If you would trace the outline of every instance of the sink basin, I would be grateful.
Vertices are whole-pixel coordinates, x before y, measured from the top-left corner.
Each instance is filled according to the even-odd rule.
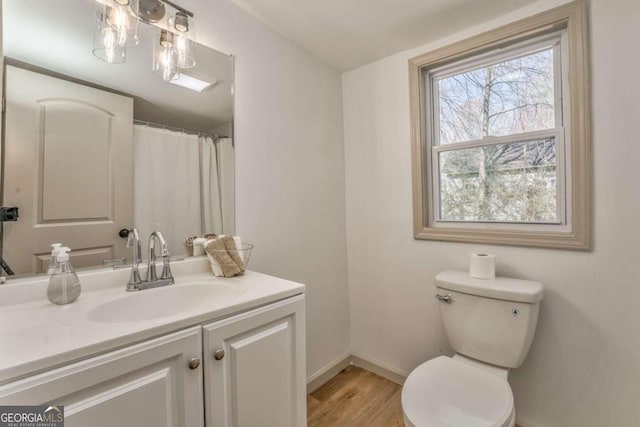
[[[90,320],[103,323],[116,323],[142,321],[174,316],[194,310],[204,310],[210,308],[214,308],[220,304],[232,299],[242,292],[240,288],[218,283],[192,283],[188,284],[171,285],[163,287],[140,291],[110,300],[88,311],[86,316]]]

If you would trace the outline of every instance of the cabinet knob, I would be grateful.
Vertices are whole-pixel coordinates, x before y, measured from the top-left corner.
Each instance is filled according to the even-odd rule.
[[[189,360],[189,365],[188,363],[189,368],[193,370],[198,368],[200,364],[200,359],[196,357],[194,357]]]
[[[221,360],[224,358],[225,354],[224,350],[223,349],[219,349],[215,351],[214,356],[215,360]]]

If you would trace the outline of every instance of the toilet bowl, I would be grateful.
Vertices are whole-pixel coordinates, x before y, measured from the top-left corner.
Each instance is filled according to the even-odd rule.
[[[422,363],[409,374],[402,388],[402,403],[405,425],[409,427],[512,427],[516,424],[513,394],[508,381],[508,370],[522,365],[531,345],[537,324],[539,305],[543,295],[542,285],[538,282],[500,277],[493,279],[473,279],[465,272],[446,271],[436,276],[437,298],[440,302],[440,312],[450,345],[457,352],[454,357],[440,356]]]
[[[406,427],[514,427],[515,417],[513,395],[506,378],[450,357],[441,356],[419,365],[406,379],[402,392],[402,405]]]

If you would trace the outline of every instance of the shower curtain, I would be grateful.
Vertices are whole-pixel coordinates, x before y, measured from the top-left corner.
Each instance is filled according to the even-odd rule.
[[[226,233],[233,233],[235,230],[235,180],[234,182],[235,170],[234,149],[232,139],[228,138],[222,138],[217,140],[216,147],[218,155],[218,163],[219,167],[218,171],[220,183],[220,197],[222,210],[221,214],[222,220],[222,229]]]
[[[234,190],[229,186],[228,169],[233,169],[233,165],[220,168],[220,157],[233,160],[233,153],[229,154],[226,149],[218,150],[212,139],[141,125],[134,125],[134,225],[145,239],[155,230],[160,230],[165,234],[171,256],[187,254],[183,244],[186,238],[210,232],[221,234],[225,227],[224,220],[231,222],[228,211],[234,208],[223,209],[224,198],[229,199],[228,192]]]
[[[202,234],[207,233],[211,233],[220,234],[222,230],[222,210],[220,194],[220,188],[218,172],[218,167],[217,150],[212,140],[208,137],[201,137],[199,146],[200,154],[201,199],[202,203],[201,214],[201,226]]]

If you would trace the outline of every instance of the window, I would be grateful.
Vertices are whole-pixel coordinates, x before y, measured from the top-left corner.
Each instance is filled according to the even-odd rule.
[[[563,200],[565,192],[564,165],[558,161],[562,156],[565,144],[562,108],[563,86],[561,77],[566,66],[563,62],[561,44],[565,33],[562,33],[480,58],[476,58],[468,63],[462,62],[424,73],[429,89],[425,94],[432,107],[426,110],[431,113],[431,177],[433,184],[433,216],[435,224],[456,221],[483,223],[504,223],[564,224],[566,216]]]
[[[412,105],[414,188],[414,225],[416,238],[583,249],[590,249],[589,210],[589,120],[585,23],[585,2],[577,1],[553,10],[410,60]]]

